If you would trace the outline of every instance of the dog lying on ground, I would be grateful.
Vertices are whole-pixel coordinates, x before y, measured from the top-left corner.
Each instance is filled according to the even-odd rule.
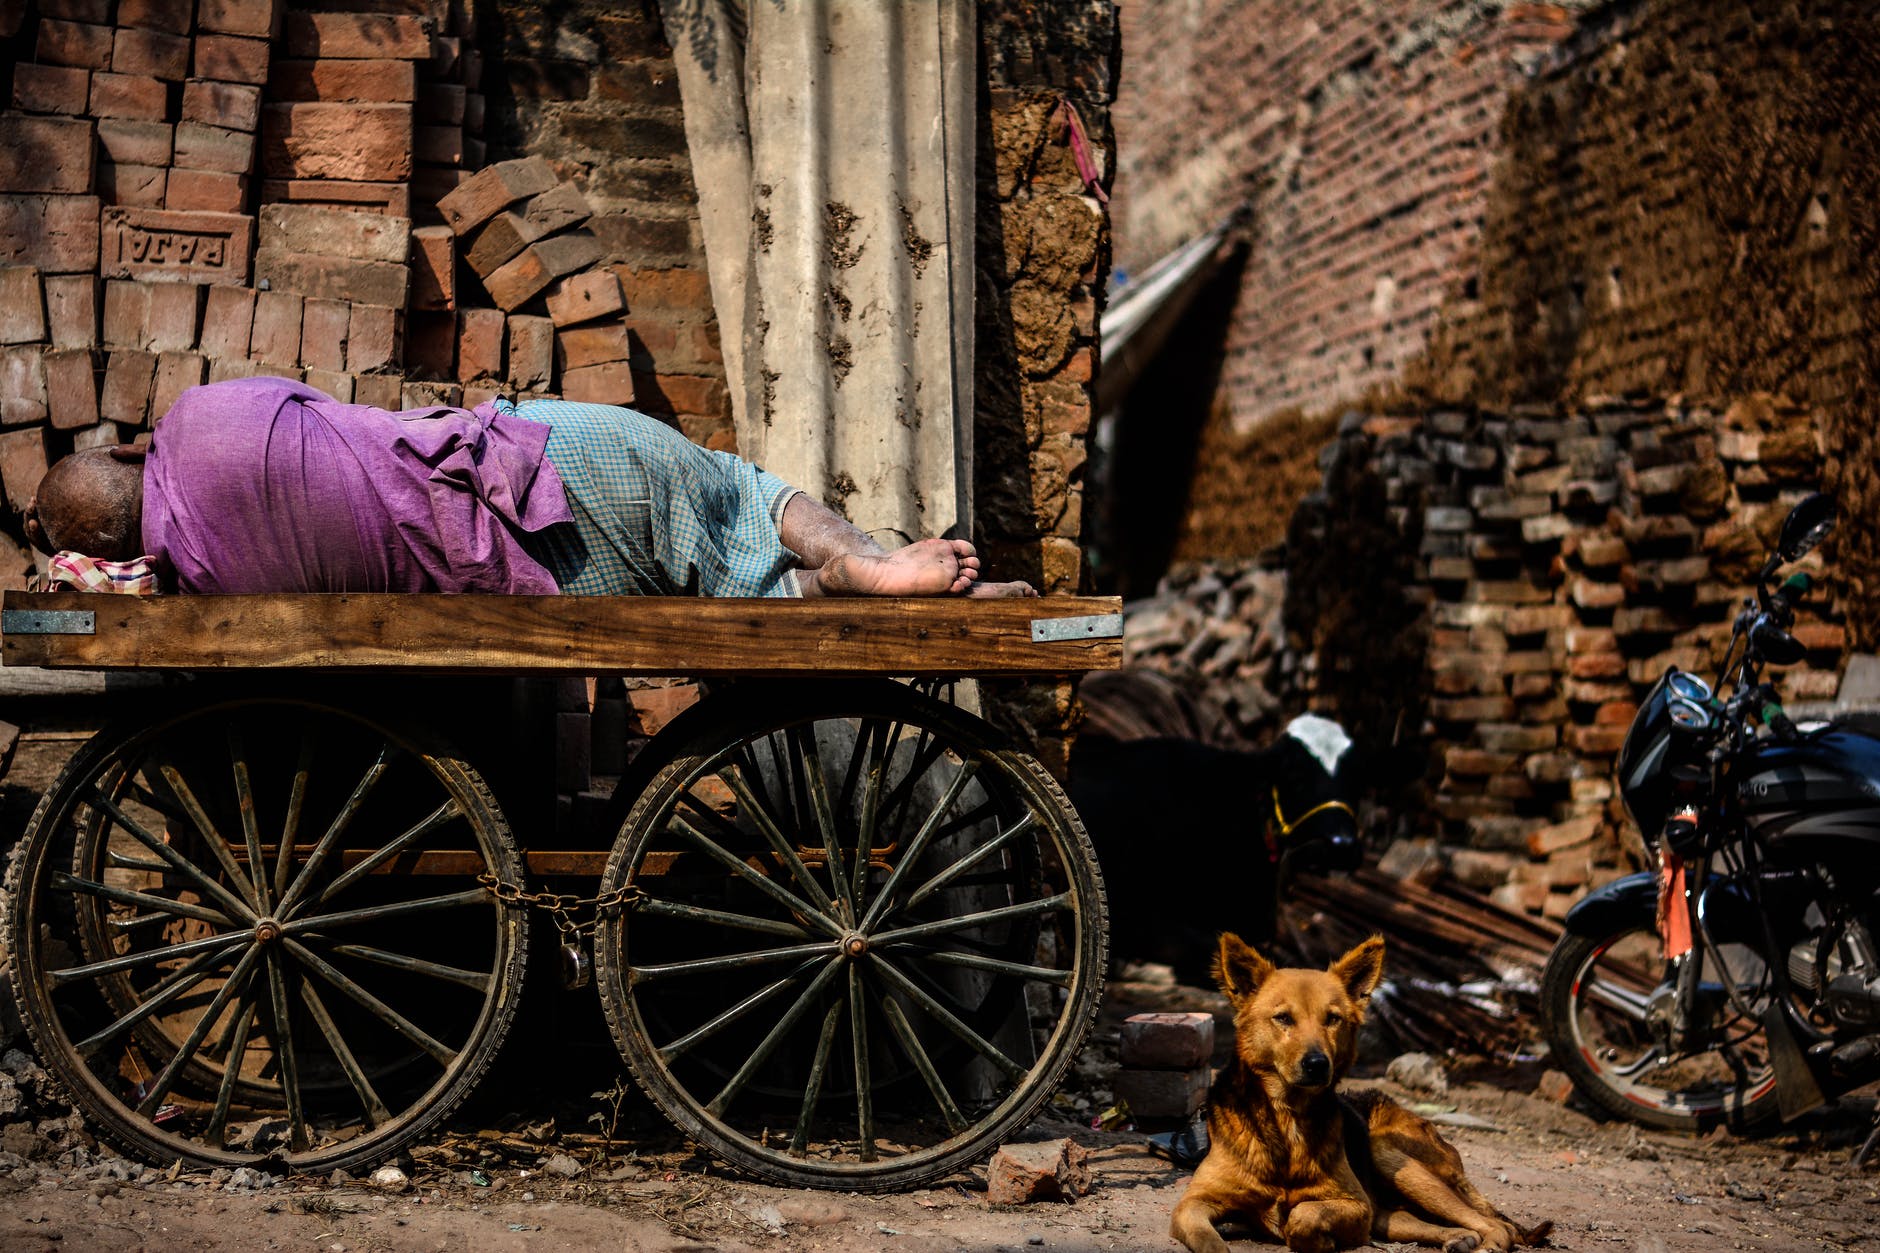
[[[1234,1219],[1251,1224],[1299,1253],[1320,1253],[1368,1245],[1373,1238],[1439,1247],[1450,1253],[1484,1249],[1499,1253],[1543,1241],[1552,1223],[1524,1231],[1495,1209],[1466,1177],[1459,1154],[1428,1123],[1377,1092],[1341,1097],[1335,1089],[1355,1058],[1359,1023],[1383,971],[1384,941],[1374,935],[1324,970],[1277,969],[1235,934],[1221,935],[1214,972],[1235,1013],[1236,1055],[1217,1080],[1211,1096],[1209,1152],[1173,1213],[1170,1235],[1196,1253],[1228,1253],[1216,1223]]]

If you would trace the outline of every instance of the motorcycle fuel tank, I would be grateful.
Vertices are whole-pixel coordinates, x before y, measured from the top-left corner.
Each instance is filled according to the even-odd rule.
[[[1791,864],[1819,863],[1862,879],[1880,877],[1880,740],[1848,729],[1832,727],[1789,743],[1766,741],[1759,743],[1739,770],[1738,797],[1744,819],[1762,838],[1773,857]]]

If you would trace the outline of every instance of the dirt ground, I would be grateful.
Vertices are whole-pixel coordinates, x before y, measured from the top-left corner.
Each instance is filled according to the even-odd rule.
[[[595,1012],[572,994],[538,999],[542,1028],[523,1036],[444,1140],[413,1150],[407,1186],[391,1189],[341,1177],[274,1179],[256,1172],[198,1174],[126,1163],[45,1108],[0,1115],[1,1251],[63,1249],[504,1250],[602,1246],[634,1250],[1175,1250],[1164,1232],[1190,1171],[1151,1153],[1141,1134],[1089,1130],[1089,1112],[1107,1101],[1120,1021],[1133,1011],[1182,1007],[1215,1010],[1225,1047],[1225,1003],[1215,994],[1151,979],[1114,984],[1095,1037],[1067,1090],[1024,1139],[1074,1138],[1089,1149],[1095,1191],[1076,1201],[997,1210],[986,1203],[983,1168],[907,1194],[876,1196],[781,1189],[729,1177],[666,1128],[638,1093],[608,1098],[620,1076]],[[1451,1061],[1449,1094],[1437,1100],[1361,1075],[1442,1122],[1483,1191],[1522,1223],[1553,1219],[1555,1248],[1622,1253],[1689,1253],[1729,1249],[1880,1249],[1880,1163],[1857,1172],[1849,1162],[1873,1115],[1871,1091],[1764,1140],[1691,1139],[1642,1131],[1531,1095],[1544,1067]],[[31,791],[75,745],[72,740],[31,737],[0,793],[0,843],[10,842],[30,809]],[[0,1053],[0,1071],[31,1074],[25,1058]]]

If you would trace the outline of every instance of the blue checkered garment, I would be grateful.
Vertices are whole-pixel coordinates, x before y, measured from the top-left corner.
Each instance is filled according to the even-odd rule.
[[[780,541],[779,528],[785,504],[799,490],[732,454],[704,449],[656,419],[620,406],[530,399],[516,406],[499,400],[499,409],[551,427],[545,454],[561,477],[575,520],[524,538],[531,554],[548,567],[564,595],[696,595],[720,597],[800,596],[793,571],[799,558]]]

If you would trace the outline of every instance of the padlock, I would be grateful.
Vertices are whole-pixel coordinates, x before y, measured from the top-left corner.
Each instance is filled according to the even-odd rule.
[[[565,989],[577,989],[587,986],[591,982],[592,960],[585,938],[565,942],[560,948],[560,970],[562,983]]]

